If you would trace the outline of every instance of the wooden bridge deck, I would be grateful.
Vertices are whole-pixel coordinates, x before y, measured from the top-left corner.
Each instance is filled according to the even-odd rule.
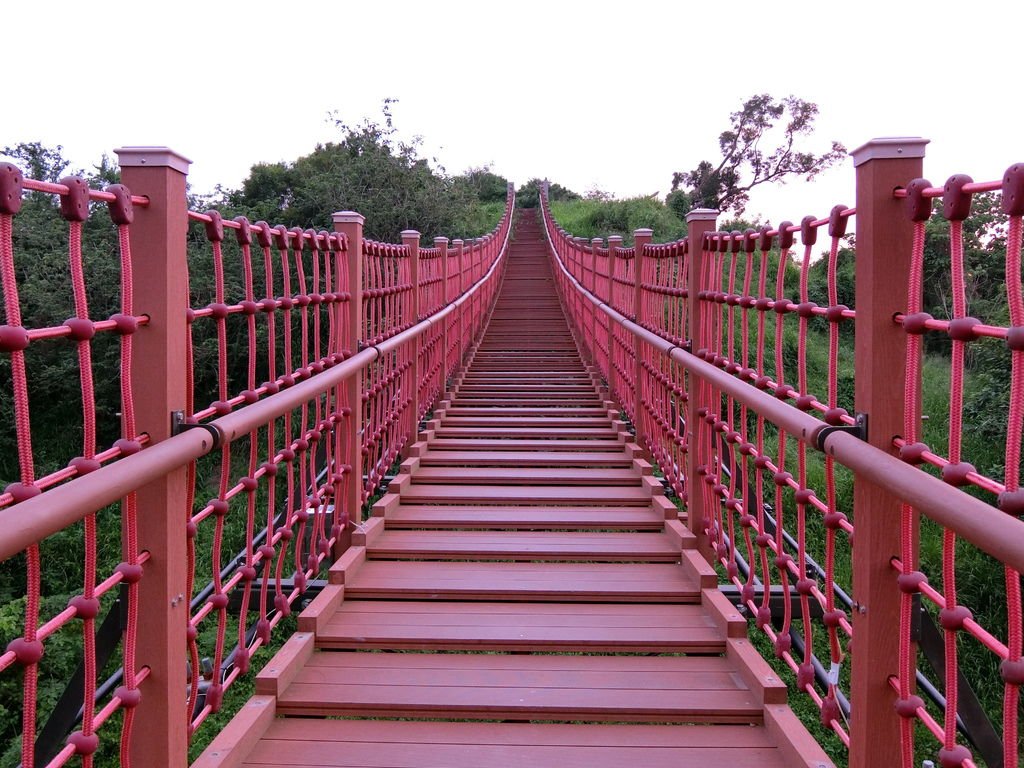
[[[486,334],[373,514],[354,536],[354,546],[330,569],[330,583],[300,617],[300,630],[259,674],[256,695],[196,763],[203,766],[643,766],[822,767],[832,764],[787,707],[785,687],[746,639],[746,623],[718,591],[715,573],[692,548],[692,537],[577,351],[552,284],[539,229],[527,211],[518,227],[504,284]]]

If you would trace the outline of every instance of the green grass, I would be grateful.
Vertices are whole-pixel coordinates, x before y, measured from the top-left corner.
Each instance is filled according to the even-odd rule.
[[[667,242],[683,237],[686,232],[686,224],[661,202],[652,196],[611,201],[591,200],[552,201],[551,205],[552,213],[561,227],[573,235],[590,239],[598,237],[604,238],[611,234],[621,235],[626,245],[632,245],[634,229],[649,228],[654,230],[653,242]]]

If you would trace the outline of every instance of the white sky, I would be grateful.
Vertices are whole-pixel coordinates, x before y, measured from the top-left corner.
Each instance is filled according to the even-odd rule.
[[[538,175],[582,192],[595,186],[618,196],[668,192],[672,172],[718,156],[716,139],[729,117],[753,93],[794,94],[821,106],[814,146],[835,138],[851,149],[874,136],[919,135],[931,139],[925,169],[934,184],[959,171],[979,180],[997,178],[1009,164],[1024,159],[1021,37],[1024,7],[1020,0],[800,2],[547,1],[292,2],[32,2],[24,0],[3,6],[5,76],[0,145],[30,140],[62,145],[74,164],[85,167],[120,144],[168,145],[193,160],[190,181],[198,192],[239,185],[253,163],[292,160],[338,135],[324,117],[334,109],[348,122],[379,116],[382,98],[397,98],[395,121],[404,136],[420,135],[450,173],[485,164],[519,184]],[[852,162],[815,180],[755,192],[747,211],[773,221],[825,214],[837,202],[853,205]]]

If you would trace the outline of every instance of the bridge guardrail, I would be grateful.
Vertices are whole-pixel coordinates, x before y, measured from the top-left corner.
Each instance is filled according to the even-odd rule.
[[[637,440],[658,461],[667,483],[685,502],[690,526],[732,590],[821,713],[821,720],[850,748],[850,765],[888,765],[896,753],[906,767],[930,749],[915,733],[916,723],[934,735],[943,765],[974,765],[972,750],[991,764],[1018,765],[1021,664],[1020,569],[1024,564],[1024,527],[1017,502],[1024,373],[1014,330],[1024,319],[1020,290],[1022,170],[1014,165],[1002,181],[977,184],[956,176],[941,189],[920,180],[923,140],[877,140],[856,151],[857,207],[835,206],[827,217],[742,232],[715,232],[715,211],[690,211],[688,239],[652,246],[650,231],[637,230],[632,248],[623,248],[619,238],[587,243],[560,230],[542,194],[547,231],[566,305],[592,360],[637,431]],[[1001,483],[966,465],[958,450],[967,343],[1008,344],[1012,363],[1005,402],[1007,467]],[[966,318],[962,222],[971,215],[971,194],[999,191],[1006,224],[1007,323]],[[945,334],[951,341],[950,407],[932,413],[932,420],[951,419],[950,459],[921,444],[921,333]],[[944,195],[951,236],[948,247],[954,298],[950,321],[921,316],[925,223],[932,213],[931,199]],[[967,541],[992,559],[994,570],[1006,572],[1001,611],[990,611],[985,627],[967,609],[955,586]],[[988,722],[971,684],[1002,687],[1001,729]],[[825,262],[812,270],[818,230],[831,236]],[[939,552],[929,582],[919,543],[922,537]],[[966,641],[986,668],[967,669],[957,660]],[[843,248],[848,223],[857,222],[856,257]],[[798,233],[803,246],[798,268],[787,267]],[[855,374],[843,374],[836,360],[854,353]],[[922,674],[927,659],[940,684]],[[925,704],[918,685],[938,703]],[[927,359],[932,371],[942,355]]]
[[[472,344],[500,279],[515,204],[512,189],[498,228],[467,246],[440,239],[420,257],[419,233],[405,232],[402,245],[379,244],[362,238],[362,216],[347,211],[335,215],[335,232],[306,230],[187,210],[184,183],[189,162],[162,147],[119,150],[124,185],[97,192],[71,177],[51,186],[27,180],[11,165],[0,166],[0,250],[6,317],[0,349],[11,362],[23,477],[0,496],[0,563],[14,575],[23,551],[27,560],[25,625],[0,656],[0,676],[20,670],[23,682],[22,763],[62,765],[75,756],[93,755],[121,717],[120,760],[125,765],[166,754],[167,765],[186,765],[189,735],[224,704],[224,695],[310,584],[345,546],[362,508]],[[82,373],[85,455],[41,479],[34,472],[28,379],[22,359],[37,341],[74,341]],[[62,325],[25,329],[17,273],[17,213],[25,190],[55,196],[66,221],[75,315]],[[80,232],[91,200],[110,204],[121,272],[121,311],[109,320],[93,321],[86,301]],[[81,691],[64,703],[81,707],[80,728],[62,744],[43,743],[66,735],[51,721],[40,730],[39,674],[45,673],[47,643],[57,636],[82,648]],[[91,379],[112,375],[89,362],[94,337],[118,334],[122,436],[107,452],[91,450],[97,441]],[[84,588],[63,609],[52,607],[39,545],[82,549]],[[99,651],[95,639],[101,613],[116,603],[126,622]],[[99,679],[118,642],[122,659],[120,685]]]

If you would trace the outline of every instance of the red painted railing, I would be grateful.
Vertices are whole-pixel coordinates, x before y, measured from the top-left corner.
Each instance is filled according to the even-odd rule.
[[[61,765],[77,757],[90,766],[103,738],[126,764],[186,765],[189,735],[222,706],[227,689],[250,670],[252,655],[269,643],[274,629],[344,547],[365,501],[373,495],[480,331],[500,278],[514,204],[512,191],[498,228],[472,244],[437,239],[434,248],[419,249],[419,232],[403,232],[401,246],[364,240],[359,213],[335,213],[335,232],[305,230],[186,210],[187,161],[166,149],[119,150],[123,183],[97,192],[75,177],[54,185],[31,181],[9,164],[0,165],[0,267],[5,315],[0,330],[0,354],[9,363],[17,439],[20,477],[0,494],[0,561],[10,574],[24,570],[25,624],[0,657],[0,673],[23,686],[22,765],[42,764],[35,744],[45,712],[36,685],[46,671],[49,640],[77,643],[85,668],[80,727],[48,764]],[[26,190],[54,196],[53,216],[67,220],[68,281],[75,314],[61,326],[32,327],[19,292],[18,216]],[[67,467],[41,474],[33,457],[32,410],[46,403],[29,397],[36,344],[62,344],[76,360],[81,380],[82,423],[66,426],[82,435],[81,455],[61,457]],[[91,202],[108,205],[121,285],[119,312],[101,320],[90,314],[80,232]],[[83,584],[66,605],[54,607],[40,553],[58,547],[82,550]],[[111,447],[97,447],[95,379],[119,377],[121,436]],[[95,636],[101,614],[111,609],[119,589],[126,620],[120,639],[121,664],[98,659]],[[97,369],[91,353],[102,336],[115,339],[121,350],[116,370]],[[100,685],[111,665],[122,667],[118,686]]]
[[[1020,574],[1024,564],[1024,492],[1018,489],[1024,412],[1024,305],[1020,276],[1024,167],[1014,165],[1000,182],[975,184],[958,175],[938,189],[921,180],[923,140],[877,140],[854,152],[857,180],[856,209],[836,205],[827,216],[742,232],[715,232],[716,211],[691,210],[687,239],[653,246],[649,230],[636,231],[634,248],[622,248],[619,237],[588,244],[559,229],[542,194],[545,221],[561,292],[586,353],[684,505],[705,557],[716,563],[801,689],[820,708],[821,721],[849,747],[850,766],[915,765],[921,754],[936,755],[941,766],[975,766],[975,753],[1005,767],[1020,765],[1020,687],[1023,680]],[[974,344],[1006,344],[1012,359],[1006,404],[991,404],[1007,427],[1004,478],[985,477],[960,452],[966,350]],[[963,223],[971,214],[971,193],[996,191],[1008,222],[1005,255],[1007,305],[982,321],[970,317],[964,288]],[[950,421],[946,452],[921,442],[922,334],[943,335],[951,344],[949,409],[930,418]],[[942,321],[921,313],[925,222],[932,214],[931,198],[941,198],[950,233],[951,317]],[[977,577],[956,567],[967,549],[984,552],[1007,615],[998,625],[982,626],[959,598],[955,583]],[[971,748],[958,734],[958,716],[977,704],[963,701],[958,680],[1003,689],[1002,723],[970,732]],[[941,636],[930,705],[918,693],[918,684],[928,685],[923,622],[935,613]],[[856,227],[854,296],[839,297],[839,249]],[[809,283],[811,264],[822,251],[827,277],[819,296]],[[922,574],[920,541],[940,549],[938,570]],[[966,648],[974,659],[995,660],[985,669],[961,664]],[[840,358],[853,355],[853,363],[841,377]],[[859,414],[868,416],[860,439],[849,430],[865,423]]]

